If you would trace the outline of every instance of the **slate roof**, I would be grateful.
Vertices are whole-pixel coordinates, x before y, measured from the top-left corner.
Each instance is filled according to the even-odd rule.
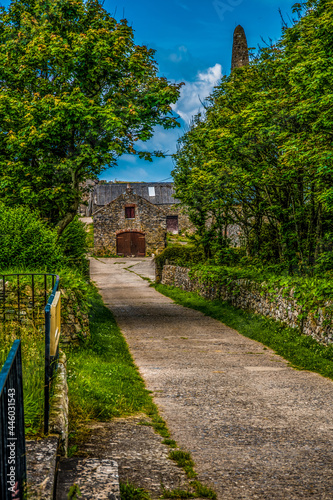
[[[179,203],[179,200],[173,197],[174,191],[173,183],[141,183],[138,182],[134,183],[129,183],[134,193],[142,197],[156,205],[163,205]],[[114,200],[126,191],[127,183],[109,183],[105,184],[99,184],[94,187],[92,195],[94,205],[100,206],[104,206]],[[151,196],[152,189],[148,188],[154,188],[155,196]]]

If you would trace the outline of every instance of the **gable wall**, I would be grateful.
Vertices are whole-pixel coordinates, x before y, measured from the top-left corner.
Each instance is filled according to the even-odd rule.
[[[117,250],[116,245],[116,238],[117,234],[127,231],[139,231],[145,233],[146,245],[146,255],[157,254],[165,248],[166,236],[166,216],[165,212],[139,196],[132,193],[126,192],[108,205],[101,209],[93,215],[94,225],[94,240],[95,250],[100,254],[116,254]],[[125,205],[135,205],[135,219],[125,219]]]

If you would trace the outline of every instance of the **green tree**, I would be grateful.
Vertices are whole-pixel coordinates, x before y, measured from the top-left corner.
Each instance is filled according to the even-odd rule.
[[[284,29],[281,40],[277,45],[260,50],[249,66],[236,69],[218,85],[210,98],[205,119],[196,124],[181,140],[176,158],[175,179],[178,196],[191,204],[201,196],[204,211],[212,214],[218,199],[220,206],[227,207],[228,217],[223,220],[224,225],[231,222],[240,226],[245,239],[248,255],[279,262],[291,272],[309,270],[330,245],[333,231],[331,220],[333,207],[332,86],[333,0],[311,0],[304,5],[296,4],[294,10],[300,14],[292,27]],[[200,172],[201,183],[193,184],[197,190],[188,190],[183,179],[198,177]],[[215,242],[218,236],[213,216],[207,225],[215,234]],[[195,153],[197,160],[195,167],[191,158]]]
[[[152,136],[155,125],[171,128],[178,124],[171,111],[171,104],[176,102],[181,84],[171,84],[164,78],[158,77],[153,50],[134,44],[132,29],[124,19],[118,22],[105,11],[97,0],[13,0],[8,10],[0,8],[0,196],[8,205],[24,204],[37,209],[61,233],[74,218],[81,200],[82,183],[89,178],[95,177],[106,167],[114,165],[122,153],[135,153],[135,141],[146,141]],[[140,154],[150,159],[149,154]]]

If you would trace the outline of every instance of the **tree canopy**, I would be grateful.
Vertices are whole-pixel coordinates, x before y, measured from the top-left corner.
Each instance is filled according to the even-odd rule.
[[[98,0],[13,0],[8,9],[1,7],[0,17],[0,198],[8,205],[27,205],[38,210],[52,225],[57,226],[60,234],[75,216],[82,196],[82,184],[86,179],[95,177],[106,167],[114,165],[122,153],[135,153],[135,142],[149,140],[157,124],[169,129],[178,125],[170,105],[178,100],[180,84],[171,84],[164,78],[158,77],[154,51],[134,43],[133,30],[125,20],[117,21],[104,10]]]
[[[189,214],[211,250],[220,245],[221,237],[227,245],[231,227],[238,228],[248,255],[266,261],[279,263],[293,273],[296,269],[302,272],[330,255],[332,243],[333,175],[332,110],[333,60],[333,0],[328,0],[308,1],[305,5],[295,4],[294,11],[300,15],[291,27],[285,27],[280,41],[275,45],[261,49],[248,66],[237,68],[228,76],[224,77],[208,100],[208,108],[204,117],[197,117],[188,132],[180,139],[174,172],[177,195],[185,205],[189,205]]]

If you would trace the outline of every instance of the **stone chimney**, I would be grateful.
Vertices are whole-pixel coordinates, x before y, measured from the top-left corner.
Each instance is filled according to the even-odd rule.
[[[131,187],[130,183],[127,183],[126,192],[128,194],[133,194],[133,189]]]
[[[245,32],[242,26],[238,25],[235,29],[233,39],[232,63],[231,67],[231,71],[236,68],[244,66],[249,64],[248,46],[246,37]]]

